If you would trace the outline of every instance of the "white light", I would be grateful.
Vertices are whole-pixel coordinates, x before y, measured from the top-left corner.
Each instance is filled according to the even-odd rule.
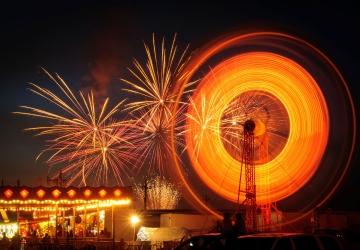
[[[140,221],[140,218],[138,216],[134,215],[133,216],[132,215],[130,219],[131,223],[131,224],[135,225],[136,224]]]

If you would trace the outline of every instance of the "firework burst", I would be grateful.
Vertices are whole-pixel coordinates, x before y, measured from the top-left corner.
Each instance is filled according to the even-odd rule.
[[[189,127],[188,125],[189,121],[185,126],[185,129],[180,133],[184,134],[188,134],[188,138],[191,138],[191,143],[194,145],[192,154],[197,158],[200,149],[202,145],[205,138],[221,137],[222,136],[219,129],[219,121],[215,119],[216,115],[223,112],[222,103],[222,93],[218,93],[208,98],[201,92],[199,97],[195,99],[190,96],[189,103],[189,108],[193,112],[187,112],[186,115],[187,120],[192,122],[196,126]]]
[[[134,80],[120,79],[129,86],[123,90],[136,95],[140,100],[132,102],[127,105],[129,110],[133,112],[139,110],[144,111],[145,109],[144,115],[150,114],[150,117],[160,111],[164,113],[164,117],[172,116],[171,106],[175,101],[178,93],[173,93],[173,87],[176,81],[183,79],[186,75],[186,72],[183,72],[183,68],[190,58],[188,55],[189,44],[181,53],[176,44],[176,35],[174,36],[169,50],[166,49],[165,41],[164,37],[158,50],[155,36],[153,33],[152,40],[152,47],[144,43],[144,45],[146,56],[146,62],[144,66],[136,59],[133,60],[134,68],[127,68],[133,77]],[[191,86],[195,82],[190,82],[187,87]]]
[[[179,190],[179,187],[164,177],[157,176],[150,179],[147,183],[148,187],[147,192],[147,209],[174,209],[176,208],[181,197],[181,194]],[[135,186],[135,193],[139,200],[143,200],[145,195],[144,189],[141,183]]]
[[[185,117],[183,112],[185,108],[181,108],[177,114],[170,116],[166,116],[161,112],[157,112],[151,115],[149,113],[146,115],[140,115],[141,118],[138,118],[132,127],[133,131],[137,135],[133,140],[134,145],[138,145],[136,152],[139,157],[139,164],[143,165],[147,164],[148,173],[158,170],[159,174],[164,174],[167,165],[171,160],[171,145],[170,141],[172,125],[173,123],[178,124],[175,128],[175,135],[176,145],[182,148],[185,148],[183,138],[180,136],[183,130],[183,126]]]
[[[143,66],[137,59],[134,59],[134,69],[128,69],[134,80],[121,79],[129,87],[124,90],[135,95],[138,100],[128,104],[127,108],[136,119],[135,127],[139,136],[135,144],[139,145],[138,149],[142,157],[138,158],[141,164],[148,163],[149,172],[155,169],[162,173],[166,164],[171,157],[170,135],[172,123],[175,123],[175,132],[180,131],[180,127],[184,124],[184,116],[183,112],[187,104],[183,102],[180,103],[181,106],[176,114],[173,113],[173,108],[178,94],[173,92],[174,83],[187,75],[183,70],[184,66],[189,59],[188,52],[188,46],[180,52],[176,44],[176,35],[174,36],[169,49],[166,48],[165,39],[161,40],[160,50],[157,46],[155,35],[152,36],[152,46],[144,44],[146,56],[146,62]],[[190,92],[189,88],[196,82],[192,82],[187,85],[187,89],[186,93]],[[181,139],[179,139],[177,144],[182,145]]]
[[[28,128],[25,130],[34,132],[38,136],[48,136],[48,146],[38,155],[37,159],[43,155],[47,155],[47,164],[51,167],[53,179],[62,174],[67,185],[76,184],[81,184],[86,185],[88,180],[92,181],[96,184],[107,184],[109,174],[112,173],[117,183],[122,183],[121,174],[123,172],[127,173],[126,166],[133,157],[133,153],[131,153],[132,145],[130,142],[131,133],[128,133],[128,121],[118,121],[114,120],[113,116],[120,111],[123,102],[119,102],[112,108],[108,110],[109,98],[106,99],[100,108],[97,108],[93,93],[84,94],[80,90],[78,98],[62,78],[57,74],[53,75],[44,70],[45,74],[53,81],[60,90],[61,96],[56,94],[50,90],[31,83],[30,91],[41,97],[61,111],[57,113],[51,112],[45,109],[26,106],[21,106],[23,111],[14,113],[35,118],[40,118],[47,121],[47,125]]]

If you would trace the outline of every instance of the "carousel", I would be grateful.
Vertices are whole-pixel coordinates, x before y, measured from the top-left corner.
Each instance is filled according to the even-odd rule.
[[[100,237],[109,238],[113,237],[114,229],[114,211],[122,211],[118,208],[128,208],[131,203],[132,191],[131,187],[61,187],[55,186],[51,187],[5,186],[0,186],[0,212],[1,216],[0,225],[0,238],[5,236],[10,238],[17,234],[24,238],[36,237],[40,238],[45,237],[59,238],[72,237]]]

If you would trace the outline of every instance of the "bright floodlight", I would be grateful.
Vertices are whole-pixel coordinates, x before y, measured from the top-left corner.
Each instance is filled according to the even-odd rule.
[[[140,221],[140,218],[138,216],[134,215],[133,216],[132,215],[130,219],[131,223],[131,224],[135,225],[136,224]]]

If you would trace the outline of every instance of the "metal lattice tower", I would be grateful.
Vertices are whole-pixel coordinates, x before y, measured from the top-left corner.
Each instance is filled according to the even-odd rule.
[[[269,198],[267,198],[265,203],[261,205],[258,206],[258,208],[261,212],[261,226],[257,225],[258,227],[258,231],[271,231],[271,226],[275,223],[273,222],[278,223],[281,218],[281,211],[277,208],[276,203],[271,202]],[[265,133],[259,137],[255,138],[258,140],[259,144],[259,153],[260,157],[259,158],[267,162],[268,158],[268,137],[267,133]],[[270,173],[268,169],[267,172],[265,180],[265,190],[263,190],[267,193],[270,193]],[[276,215],[275,216],[272,220],[272,214]]]
[[[257,230],[257,224],[256,217],[257,213],[256,211],[257,207],[256,202],[256,193],[255,174],[254,151],[254,133],[255,125],[254,121],[250,119],[244,123],[242,146],[241,166],[239,188],[239,194],[240,192],[241,178],[242,170],[245,169],[245,199],[242,203],[245,209],[245,218],[246,230],[249,232],[253,232]]]
[[[268,226],[272,225],[271,224],[271,216],[272,204],[269,198],[267,198],[266,203],[262,205],[259,206],[261,213],[261,220],[262,231],[268,230]],[[268,158],[268,137],[266,132],[265,134],[261,136],[261,137],[257,139],[260,141],[259,150],[260,158],[267,162]],[[265,188],[265,192],[268,193],[270,192],[270,182],[269,178],[270,174],[268,169],[267,173],[265,181],[266,181]]]

